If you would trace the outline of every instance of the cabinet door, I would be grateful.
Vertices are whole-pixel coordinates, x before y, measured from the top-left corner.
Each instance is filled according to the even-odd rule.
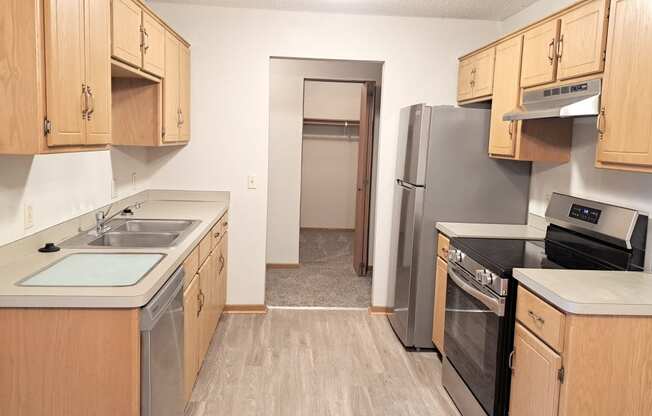
[[[228,263],[228,234],[224,234],[220,243],[219,254],[219,280],[217,294],[217,306],[218,322],[226,304],[227,277]]]
[[[494,79],[495,47],[480,53],[473,58],[474,64],[473,93],[473,98],[477,98],[491,95],[493,91]]]
[[[489,154],[510,157],[515,156],[515,148],[520,122],[503,121],[503,115],[517,107],[520,97],[520,74],[523,39],[521,35],[513,39],[504,42],[496,46],[494,88],[492,102],[489,148]]]
[[[444,352],[444,334],[446,295],[447,273],[447,263],[439,257],[437,257],[435,289],[433,328],[432,338],[433,342],[442,355]]]
[[[555,81],[557,61],[555,57],[555,52],[559,29],[559,20],[554,20],[529,30],[524,34],[523,47],[521,77],[521,87],[525,88],[536,85],[543,84]]]
[[[473,94],[473,86],[474,64],[473,58],[471,57],[463,60],[459,62],[458,77],[458,95],[457,97],[458,101],[462,101],[467,100],[472,98]]]
[[[517,322],[515,330],[513,364],[511,387],[510,408],[509,412],[510,416],[557,416],[560,390],[560,382],[558,378],[558,374],[561,367],[561,357]]]
[[[214,281],[214,255],[210,254],[205,262],[200,269],[199,274],[199,283],[201,303],[201,311],[199,317],[199,360],[201,364],[208,350],[213,334],[213,328],[211,328],[213,320],[211,310],[211,304]]]
[[[180,125],[179,120],[179,80],[180,72],[179,68],[180,58],[180,42],[174,35],[166,32],[165,51],[165,75],[163,80],[164,98],[163,102],[164,110],[163,114],[164,118],[163,122],[164,132],[163,142],[174,142],[179,141],[179,129]]]
[[[110,57],[111,39],[110,0],[85,0],[85,69],[87,90],[89,102],[89,110],[87,114],[86,131],[86,144],[106,144],[110,142],[111,136],[111,72]]]
[[[595,0],[562,16],[559,42],[557,48],[558,70],[558,79],[563,80],[603,71],[604,63],[603,57],[606,41],[607,17],[607,0]]]
[[[141,67],[141,35],[142,13],[140,6],[132,0],[112,0],[112,56],[122,61],[137,67]]]
[[[179,141],[190,141],[190,88],[191,84],[190,73],[190,49],[184,45],[180,45],[179,86],[179,99],[180,107],[179,112],[180,134]]]
[[[143,12],[142,54],[143,60],[143,70],[160,77],[163,77],[165,69],[165,44],[166,30],[158,21],[147,12]]]
[[[648,166],[652,165],[652,140],[650,134],[652,130],[652,118],[646,103],[652,102],[652,54],[648,53],[652,45],[652,3],[648,0],[612,0],[611,5],[606,65],[605,69],[602,102],[604,114],[598,121],[602,132],[598,144],[597,158],[599,162],[607,162],[633,165]]]
[[[45,29],[46,98],[47,116],[52,124],[50,133],[47,137],[48,146],[80,145],[85,142],[85,124],[82,116],[86,108],[85,91],[84,56],[84,0],[45,0],[44,5]]]
[[[184,395],[186,402],[189,401],[200,365],[199,350],[200,322],[199,318],[200,314],[200,303],[199,278],[195,276],[186,289],[183,296],[184,310]]]

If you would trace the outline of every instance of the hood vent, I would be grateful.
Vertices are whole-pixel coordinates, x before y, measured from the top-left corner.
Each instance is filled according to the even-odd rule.
[[[600,108],[601,80],[597,79],[582,82],[543,89],[531,90],[524,92],[522,106],[502,116],[504,121],[524,120],[554,118],[563,118],[587,116],[598,116]]]

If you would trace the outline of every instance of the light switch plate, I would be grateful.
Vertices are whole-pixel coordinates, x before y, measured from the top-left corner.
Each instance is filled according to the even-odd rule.
[[[255,175],[252,175],[248,176],[248,189],[256,189],[256,177]]]

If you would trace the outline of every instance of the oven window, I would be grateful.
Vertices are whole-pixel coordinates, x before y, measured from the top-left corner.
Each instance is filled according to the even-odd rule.
[[[447,283],[446,312],[445,319],[445,354],[489,416],[494,416],[495,389],[497,374],[498,349],[501,318],[455,283],[449,276]]]

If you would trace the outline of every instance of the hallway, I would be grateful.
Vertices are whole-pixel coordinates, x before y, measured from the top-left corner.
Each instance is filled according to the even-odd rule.
[[[300,236],[300,264],[298,268],[290,269],[268,269],[266,279],[266,305],[273,306],[347,307],[365,308],[371,305],[371,276],[357,276],[353,269],[353,231],[301,229]]]

